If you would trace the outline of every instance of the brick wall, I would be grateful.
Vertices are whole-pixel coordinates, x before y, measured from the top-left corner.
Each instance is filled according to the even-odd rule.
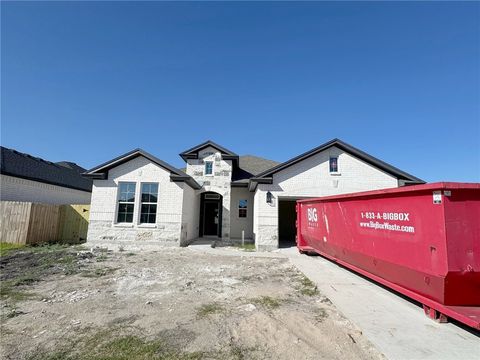
[[[283,197],[299,198],[306,197],[316,197],[378,189],[397,187],[398,183],[396,178],[335,147],[326,150],[287,168],[273,175],[273,184],[259,184],[254,197],[255,206],[254,219],[254,234],[258,250],[270,250],[278,247],[278,201]],[[338,156],[338,174],[329,173],[329,156]],[[273,204],[266,203],[266,194],[269,190],[273,196]]]
[[[181,236],[183,193],[183,187],[187,185],[170,181],[170,172],[142,157],[137,157],[109,171],[108,180],[94,180],[90,216],[90,222],[87,240],[90,245],[108,246],[114,248],[121,247],[131,249],[169,245],[179,245]],[[116,224],[117,202],[117,190],[119,181],[136,183],[136,201],[134,211],[134,220],[132,224]],[[156,224],[140,224],[140,204],[141,182],[159,182]]]
[[[5,201],[15,201],[30,202],[50,204],[90,204],[91,193],[89,192],[73,189],[15,177],[4,175],[0,175],[0,200]]]

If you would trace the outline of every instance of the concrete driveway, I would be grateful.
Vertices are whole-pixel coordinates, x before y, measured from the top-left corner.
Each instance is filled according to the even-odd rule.
[[[279,249],[277,252],[287,256],[293,264],[309,278],[317,284],[319,291],[325,295],[331,300],[338,310],[362,330],[364,335],[389,359],[480,359],[480,340],[479,333],[454,323],[439,324],[429,319],[425,316],[421,307],[388,290],[383,288],[368,280],[319,256],[309,256],[299,254],[296,248]]]

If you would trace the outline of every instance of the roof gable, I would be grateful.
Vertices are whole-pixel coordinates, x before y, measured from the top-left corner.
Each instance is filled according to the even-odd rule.
[[[91,169],[83,174],[84,177],[95,179],[106,179],[108,176],[108,171],[113,168],[125,163],[137,157],[142,156],[154,163],[170,172],[170,180],[176,182],[185,182],[194,189],[199,189],[200,185],[191,177],[181,170],[176,168],[147,152],[139,148],[138,148],[106,162]]]
[[[6,175],[49,184],[78,190],[91,192],[92,185],[92,181],[81,176],[85,169],[72,162],[63,162],[55,163],[1,146],[0,165],[0,173]]]
[[[422,184],[426,182],[395,167],[356,148],[338,139],[334,139],[332,140],[304,153],[297,156],[287,161],[277,165],[259,174],[254,178],[251,179],[250,187],[251,191],[255,189],[257,183],[270,183],[272,175],[280,171],[332,147],[336,147],[373,166],[409,184]]]
[[[198,159],[198,152],[207,147],[212,147],[220,151],[224,160],[232,160],[238,162],[239,156],[235,153],[221,146],[210,140],[207,141],[189,149],[184,151],[180,155],[183,160],[187,161],[187,159]]]

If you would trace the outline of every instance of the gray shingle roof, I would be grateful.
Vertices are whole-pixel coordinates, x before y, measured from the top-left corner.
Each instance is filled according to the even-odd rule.
[[[248,183],[248,179],[269,169],[279,164],[279,162],[274,161],[251,155],[245,155],[239,157],[239,168],[235,169],[232,175],[232,182],[237,183]]]
[[[244,155],[239,157],[239,167],[247,171],[253,175],[257,175],[279,164],[279,162],[251,155]]]
[[[0,173],[2,174],[55,185],[79,190],[91,192],[92,186],[92,181],[81,176],[85,169],[72,162],[68,162],[64,161],[55,163],[4,147],[0,147]]]

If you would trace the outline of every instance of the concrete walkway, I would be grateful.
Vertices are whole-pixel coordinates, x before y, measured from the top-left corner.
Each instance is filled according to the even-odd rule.
[[[480,359],[480,339],[479,334],[451,323],[439,324],[427,318],[424,314],[422,308],[398,295],[371,282],[319,256],[312,256],[300,255],[295,247],[274,251],[288,257],[294,265],[308,277],[317,284],[319,291],[330,299],[340,312],[358,326],[366,337],[389,359],[443,359],[476,360]]]

